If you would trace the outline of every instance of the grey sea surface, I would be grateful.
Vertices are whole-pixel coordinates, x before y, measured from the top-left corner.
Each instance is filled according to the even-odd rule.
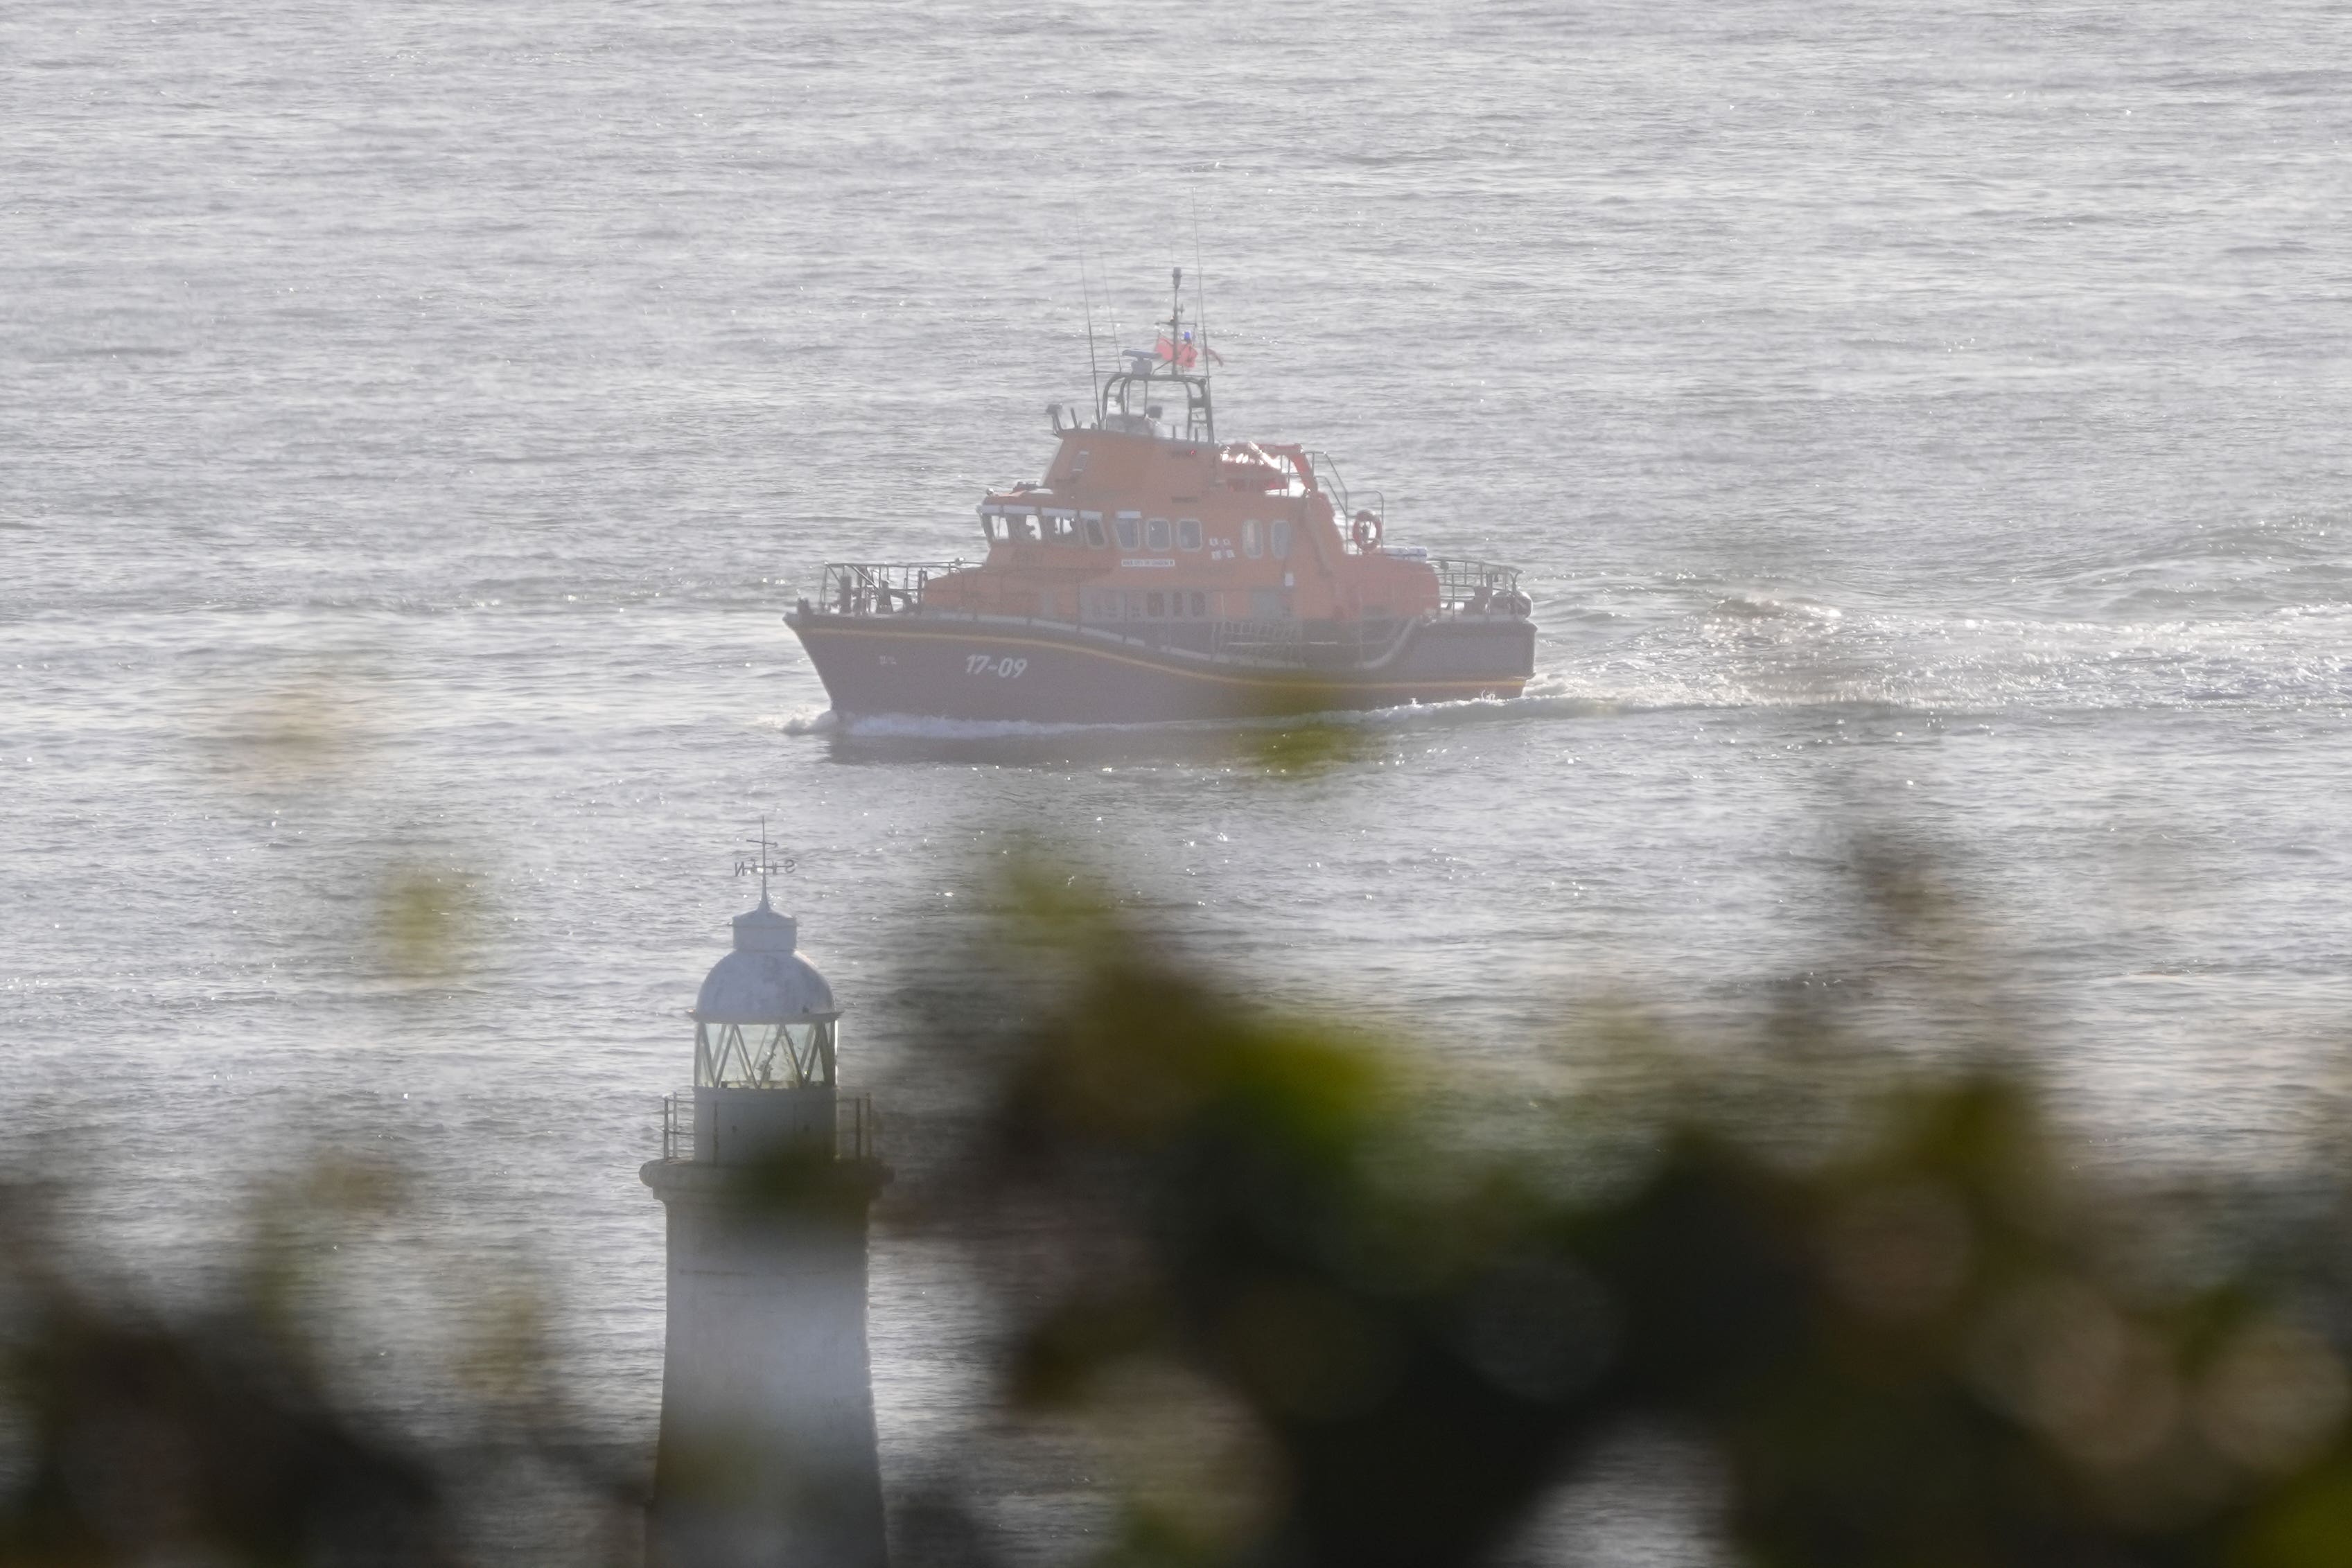
[[[1852,925],[1846,863],[1858,828],[1923,848],[1999,933],[2001,975],[2074,1113],[2136,1158],[2262,1166],[2302,1137],[2352,1030],[2352,15],[2336,3],[1063,5],[426,3],[378,7],[14,0],[0,12],[0,1030],[9,1152],[60,1177],[92,1232],[158,1281],[216,1275],[249,1179],[330,1147],[388,1153],[421,1174],[411,1210],[346,1265],[351,1359],[367,1398],[423,1419],[444,1396],[432,1324],[488,1291],[540,1281],[585,1416],[622,1447],[649,1443],[662,1354],[660,1211],[635,1174],[691,1054],[686,1008],[746,895],[728,860],[764,813],[799,864],[784,897],[848,1006],[847,1071],[882,1097],[910,1166],[936,1096],[908,998],[986,919],[987,870],[1024,832],[1066,844],[1257,994],[1391,1024],[1465,1084],[1528,1071],[1580,999],[1631,997],[1694,1024],[1752,1016],[1790,982],[1830,977]],[[1544,632],[1528,696],[1355,720],[1360,754],[1316,778],[1270,780],[1232,733],[840,726],[779,615],[828,560],[972,555],[982,488],[1043,471],[1046,402],[1087,395],[1086,275],[1102,350],[1143,344],[1172,265],[1205,278],[1222,434],[1305,440],[1384,498],[1396,540],[1525,564]],[[986,1320],[953,1256],[886,1227],[876,1243],[873,1333],[887,1474],[902,1498],[963,1462]],[[1560,1538],[1623,1563],[1703,1558],[1704,1462],[1639,1435],[1560,1515]],[[404,877],[472,890],[467,967],[420,979],[375,948],[380,890]],[[1098,1479],[1076,1469],[998,1504],[1023,1553],[1061,1561],[1100,1537]]]

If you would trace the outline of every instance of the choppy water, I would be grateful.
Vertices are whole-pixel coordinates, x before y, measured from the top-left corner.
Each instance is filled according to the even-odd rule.
[[[600,1421],[641,1437],[658,1390],[658,1208],[636,1183],[655,1096],[688,1071],[683,1008],[724,943],[732,844],[766,811],[803,866],[789,898],[856,1018],[856,1071],[919,1108],[899,997],[969,925],[975,864],[1025,828],[1100,854],[1128,890],[1271,991],[1421,1022],[1464,1073],[1507,1071],[1569,997],[1614,989],[1733,1012],[1819,962],[1843,908],[1843,841],[1857,821],[1930,844],[2012,944],[2011,975],[2089,1113],[2164,1155],[2261,1159],[2337,1072],[2348,1007],[2352,362],[2352,24],[2339,5],[1045,6],[670,4],[154,6],[18,0],[0,11],[0,967],[11,1145],[96,1178],[80,1200],[131,1248],[200,1261],[237,1172],[328,1139],[394,1148],[431,1176],[412,1231],[437,1262],[379,1270],[383,1301],[541,1268]],[[1130,342],[1173,263],[1206,271],[1224,431],[1310,440],[1386,499],[1400,540],[1526,563],[1545,630],[1535,695],[1364,721],[1361,757],[1322,778],[1269,785],[1230,734],[841,732],[778,614],[824,559],[969,551],[979,489],[1043,467],[1047,401],[1083,396],[1082,256]],[[921,1474],[971,1397],[969,1301],[928,1252],[885,1239],[874,1313],[892,1474]],[[355,955],[388,871],[478,876],[478,962],[460,985],[415,987]],[[1042,1541],[1068,1542],[1049,1499],[1019,1517]],[[377,1396],[425,1398],[393,1366]]]

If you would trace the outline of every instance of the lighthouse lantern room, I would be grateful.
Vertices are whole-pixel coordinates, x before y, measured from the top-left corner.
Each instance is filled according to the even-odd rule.
[[[734,948],[711,969],[701,988],[693,1015],[696,1021],[695,1086],[698,1089],[830,1089],[835,1085],[838,1013],[824,977],[796,952],[796,921],[772,909],[764,889],[759,908],[733,917]]]
[[[716,1165],[737,1165],[802,1153],[832,1152],[837,1136],[846,1134],[851,1155],[862,1155],[870,1134],[870,1109],[862,1100],[844,1105],[836,1099],[840,1012],[824,976],[797,949],[797,922],[771,906],[767,878],[792,866],[774,859],[763,828],[760,853],[739,861],[738,873],[761,876],[759,906],[733,918],[733,946],[708,973],[694,1007],[695,1056],[689,1119],[684,1095],[673,1099],[667,1151],[670,1157]]]

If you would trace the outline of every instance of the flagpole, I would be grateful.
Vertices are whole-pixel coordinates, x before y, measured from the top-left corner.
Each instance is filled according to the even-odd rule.
[[[1195,234],[1196,263],[1195,274],[1197,329],[1203,360],[1208,357],[1210,340],[1205,319],[1205,274],[1201,244],[1197,194],[1192,200],[1192,216]],[[1206,373],[1205,364],[1202,373]]]

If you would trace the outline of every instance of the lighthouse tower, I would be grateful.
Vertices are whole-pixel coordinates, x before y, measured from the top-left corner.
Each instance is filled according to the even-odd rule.
[[[695,1007],[695,1086],[668,1099],[663,1158],[645,1165],[640,1175],[667,1209],[667,1308],[662,1410],[647,1550],[650,1568],[884,1568],[886,1552],[866,1325],[867,1207],[888,1175],[879,1160],[870,1101],[842,1095],[838,1083],[839,1014],[825,979],[796,949],[796,921],[772,909],[766,878],[773,870],[763,831],[760,857],[738,867],[761,875],[760,906],[734,918],[734,948],[709,972]]]

